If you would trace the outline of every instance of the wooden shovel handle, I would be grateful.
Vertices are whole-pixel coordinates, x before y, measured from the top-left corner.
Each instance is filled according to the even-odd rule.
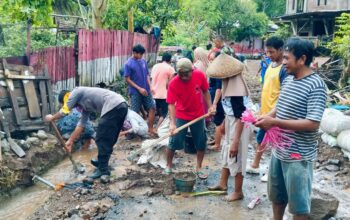
[[[50,124],[53,128],[56,136],[59,140],[63,148],[64,147],[65,149],[65,141],[61,135],[61,134],[54,121],[53,123],[51,120]]]
[[[210,113],[208,113],[195,119],[181,126],[175,130],[175,134],[176,133],[184,129],[197,122],[205,118],[210,116]]]

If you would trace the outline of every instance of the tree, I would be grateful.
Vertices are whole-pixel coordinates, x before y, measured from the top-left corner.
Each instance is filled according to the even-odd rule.
[[[269,18],[279,16],[284,14],[286,9],[286,0],[254,0],[257,5],[257,11],[260,12],[264,12]]]
[[[345,84],[350,84],[350,13],[342,13],[341,16],[336,18],[336,25],[337,29],[334,35],[333,41],[328,44],[328,48],[330,48],[333,54],[343,58],[344,64],[345,67],[341,78],[339,82],[339,83],[341,87],[347,85]]]
[[[92,28],[95,29],[99,29],[103,28],[103,26],[102,17],[105,10],[106,10],[108,1],[106,0],[91,0],[91,4],[92,20]]]
[[[52,0],[2,0],[0,3],[0,14],[4,17],[8,17],[10,22],[26,21],[30,21],[32,24],[40,26],[44,25],[45,26],[53,26],[53,20],[51,16],[53,10],[53,4]]]
[[[219,11],[222,11],[222,17],[219,23],[216,28],[217,32],[220,33],[228,38],[234,39],[237,41],[241,41],[246,39],[250,40],[251,38],[263,36],[266,32],[268,24],[268,20],[267,16],[263,13],[258,13],[256,10],[256,5],[253,1],[247,0],[248,1],[236,0],[219,0]]]

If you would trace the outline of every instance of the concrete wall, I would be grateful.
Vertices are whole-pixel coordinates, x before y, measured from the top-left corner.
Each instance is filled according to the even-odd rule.
[[[318,5],[318,0],[308,0],[304,0],[304,12],[324,11],[322,10],[328,11],[335,10],[333,11],[342,10],[350,10],[350,1],[348,0],[327,0],[327,4],[325,6],[325,0],[319,0],[320,1],[320,5]],[[293,14],[297,12],[296,9],[297,9],[298,1],[303,1],[301,0],[287,0],[286,5],[286,14]],[[293,10],[293,1],[295,5]]]

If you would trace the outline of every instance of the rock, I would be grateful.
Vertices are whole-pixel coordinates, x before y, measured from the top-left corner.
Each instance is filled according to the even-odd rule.
[[[102,175],[100,178],[101,183],[106,184],[110,182],[110,176],[106,175]]]
[[[112,200],[110,198],[106,198],[100,201],[100,209],[102,213],[104,213],[108,211],[114,204]]]
[[[78,209],[73,209],[75,208],[72,209],[67,212],[67,216],[71,218],[72,216],[77,215],[78,215],[79,211]]]
[[[41,144],[41,140],[40,142],[39,138],[35,137],[28,137],[26,141],[26,142],[32,146],[40,146]]]
[[[70,220],[82,220],[84,219],[78,216],[80,215],[77,214],[72,215],[69,219]]]
[[[81,210],[85,211],[84,212],[84,214],[91,216],[95,216],[97,215],[100,208],[100,206],[98,202],[99,201],[91,201],[89,202],[88,202],[83,205],[82,204]]]
[[[30,137],[37,137],[37,133],[33,132],[31,134],[30,132]]]
[[[339,167],[336,165],[330,164],[332,165],[329,165],[325,166],[326,170],[334,172],[339,171]]]
[[[90,191],[88,190],[90,189],[82,188],[80,192],[81,195],[85,195],[89,194]]]
[[[336,213],[339,205],[339,201],[333,196],[329,194],[313,188],[313,192],[311,202],[311,207],[310,218],[314,220],[325,220],[330,218],[331,217],[335,216]]]
[[[42,140],[46,140],[48,137],[45,131],[43,130],[39,130],[37,133],[37,137]]]
[[[31,145],[24,140],[15,140],[16,143],[24,150],[29,150],[30,146]]]
[[[329,164],[331,164],[335,165],[340,166],[340,162],[341,164],[340,160],[336,159],[330,159],[326,162]]]
[[[10,152],[11,150],[9,142],[5,139],[2,139],[1,141],[2,151],[5,152]]]
[[[108,211],[105,215],[105,220],[110,220],[119,219],[118,216],[119,212],[116,206],[113,206],[112,208],[108,210]]]
[[[85,184],[92,185],[94,183],[94,179],[87,177],[83,179],[83,183]]]

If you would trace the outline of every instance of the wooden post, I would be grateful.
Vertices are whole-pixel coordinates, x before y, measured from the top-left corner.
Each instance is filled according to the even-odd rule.
[[[27,63],[28,61],[27,65],[30,66],[30,55],[31,39],[31,29],[32,23],[31,19],[28,19],[27,22],[27,44],[26,51]]]

